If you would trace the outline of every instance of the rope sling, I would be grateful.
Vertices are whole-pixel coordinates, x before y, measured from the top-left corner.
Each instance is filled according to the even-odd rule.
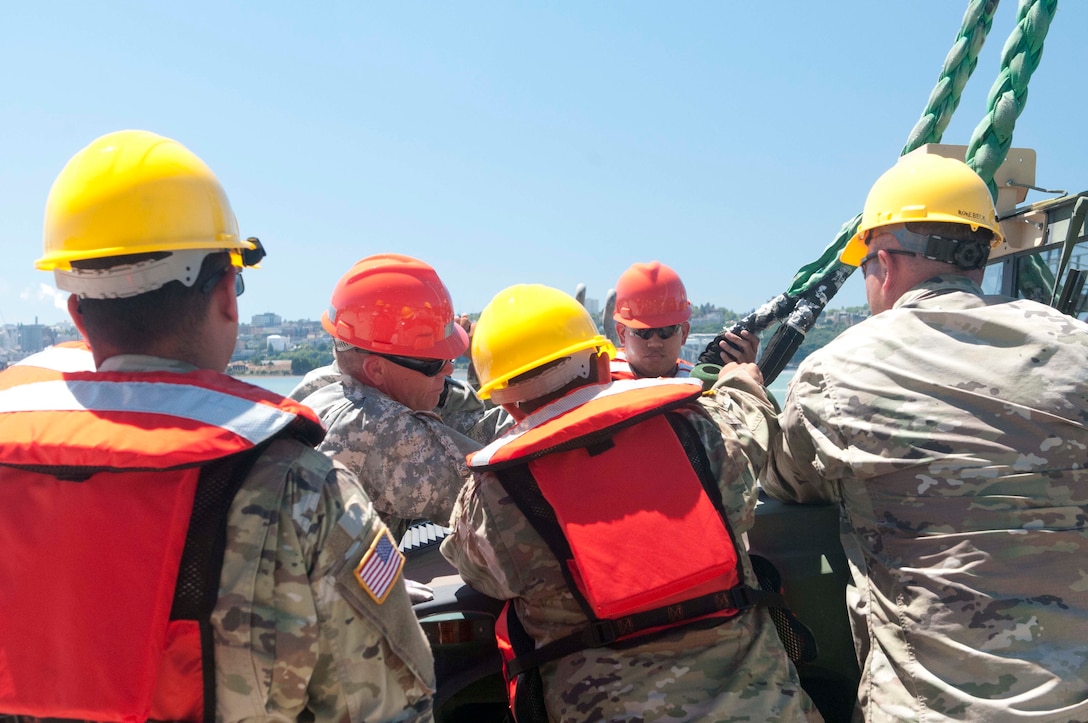
[[[986,115],[974,130],[964,160],[987,184],[995,201],[998,193],[994,175],[1009,153],[1015,124],[1026,104],[1029,81],[1041,59],[1044,41],[1056,10],[1057,0],[1020,0],[1015,26],[1003,49],[999,74],[988,95]],[[856,268],[838,262],[839,253],[856,232],[861,219],[860,213],[844,225],[818,259],[800,268],[786,291],[773,298],[728,329],[736,334],[745,329],[757,335],[777,323],[781,325],[768,342],[758,363],[767,385],[772,383],[789,362],[827,304]],[[912,130],[900,155],[904,155],[930,143],[939,143],[960,101],[962,91],[977,65],[979,53],[991,28],[999,0],[970,0],[952,48],[947,55],[937,83],[920,118]],[[722,332],[700,353],[699,363],[715,364],[719,363],[719,342],[725,339]]]

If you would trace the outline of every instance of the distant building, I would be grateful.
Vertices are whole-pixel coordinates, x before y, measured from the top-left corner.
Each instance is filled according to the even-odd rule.
[[[283,352],[287,350],[289,343],[289,339],[283,335],[275,334],[267,336],[266,342],[269,350],[275,353]]]
[[[264,313],[252,316],[251,325],[255,327],[279,327],[282,323],[282,317],[273,313]]]
[[[39,324],[19,324],[17,328],[17,343],[22,353],[35,353],[55,343],[55,335],[49,327]]]

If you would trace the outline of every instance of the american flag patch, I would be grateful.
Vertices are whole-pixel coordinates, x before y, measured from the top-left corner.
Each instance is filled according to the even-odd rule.
[[[361,560],[354,574],[362,589],[378,604],[382,604],[392,589],[406,560],[395,545],[387,527],[378,536]]]

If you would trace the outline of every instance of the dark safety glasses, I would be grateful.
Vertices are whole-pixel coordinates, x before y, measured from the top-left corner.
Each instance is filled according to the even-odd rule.
[[[201,288],[202,293],[207,294],[214,288],[222,277],[233,267],[228,265],[208,278]],[[245,290],[245,285],[240,268],[235,277],[234,283],[236,296],[241,296]]]
[[[665,340],[670,338],[680,331],[682,323],[663,327],[641,329],[628,327],[628,331],[640,338],[645,340],[649,340],[656,334],[660,339]]]
[[[410,370],[418,372],[427,377],[434,377],[441,373],[450,360],[440,359],[425,359],[395,355],[391,355],[372,352],[366,352],[376,356],[386,359],[397,365]]]
[[[866,270],[864,266],[878,256],[879,250],[865,255],[859,262],[858,266],[864,275]],[[889,254],[894,255],[917,256],[915,252],[899,249],[882,249]]]
[[[234,282],[236,296],[241,296],[245,290],[245,285],[242,276],[242,268],[255,266],[268,255],[263,245],[257,237],[250,237],[246,239],[256,247],[252,249],[245,248],[233,253],[240,253],[242,261],[242,267],[238,267],[238,271]],[[201,292],[208,295],[219,281],[234,265],[228,265],[208,278],[201,288]]]

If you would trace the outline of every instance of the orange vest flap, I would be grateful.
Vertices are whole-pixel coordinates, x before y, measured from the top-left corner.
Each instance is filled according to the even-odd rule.
[[[0,711],[38,716],[113,721],[146,719],[165,639],[179,565],[200,469],[166,472],[99,473],[82,482],[65,482],[49,476],[0,466],[0,611]]]
[[[619,431],[612,438],[614,447],[595,456],[583,449],[547,455],[528,464],[539,488],[553,509],[573,554],[575,579],[599,618],[613,618],[695,596],[702,591],[723,590],[737,585],[737,555],[733,540],[718,510],[707,496],[680,443],[665,417],[660,415]]]

